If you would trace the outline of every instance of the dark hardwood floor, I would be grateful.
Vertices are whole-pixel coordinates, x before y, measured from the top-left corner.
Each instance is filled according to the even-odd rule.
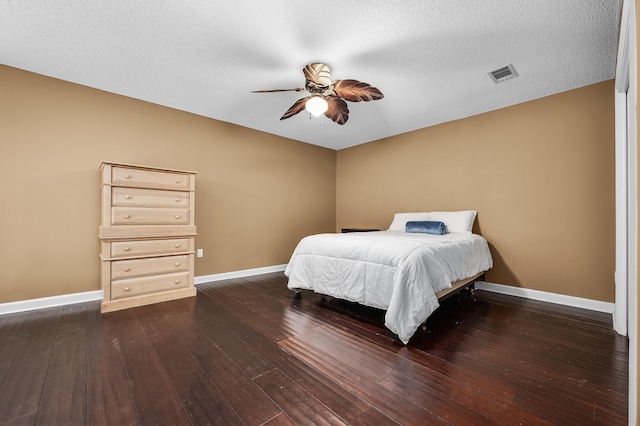
[[[426,330],[420,330],[406,347],[400,344],[383,327],[384,312],[305,292],[297,299],[286,287],[286,279],[280,272],[261,276],[200,285],[197,297],[100,315],[99,302],[0,316],[0,424],[90,425],[171,425],[194,424],[244,425],[421,424],[484,425],[506,424],[627,425],[628,340],[613,333],[610,315],[479,291],[450,298],[428,320]]]

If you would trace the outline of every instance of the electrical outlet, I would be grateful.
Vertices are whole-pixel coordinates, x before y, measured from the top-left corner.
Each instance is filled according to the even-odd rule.
[[[203,249],[197,249],[197,257],[201,258],[202,256],[203,258]]]

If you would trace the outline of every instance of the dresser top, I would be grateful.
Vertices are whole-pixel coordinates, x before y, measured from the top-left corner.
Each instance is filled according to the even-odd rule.
[[[132,164],[118,162],[102,161],[100,164],[100,170],[102,170],[106,165],[131,168],[159,171],[177,172],[180,173],[197,174],[197,172],[168,168],[160,167],[144,166]]]

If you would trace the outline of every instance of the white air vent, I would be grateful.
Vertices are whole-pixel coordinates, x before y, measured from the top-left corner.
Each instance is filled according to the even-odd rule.
[[[510,63],[509,65],[499,69],[489,72],[490,76],[495,83],[498,83],[517,77],[518,75],[513,67]]]

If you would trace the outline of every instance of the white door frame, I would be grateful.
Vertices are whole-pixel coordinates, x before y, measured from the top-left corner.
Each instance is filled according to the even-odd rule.
[[[615,95],[616,134],[615,155],[616,216],[616,235],[615,292],[615,309],[613,318],[614,328],[620,335],[628,336],[628,307],[627,296],[628,270],[629,266],[628,251],[628,164],[627,137],[627,93],[616,90]]]
[[[638,358],[637,349],[637,279],[638,253],[637,242],[638,236],[637,153],[637,89],[636,48],[636,13],[635,0],[624,0],[623,5],[616,74],[615,112],[616,120],[616,265],[615,279],[616,291],[614,326],[617,332],[629,336],[629,382],[628,419],[630,425],[635,425],[637,418],[637,362]]]

